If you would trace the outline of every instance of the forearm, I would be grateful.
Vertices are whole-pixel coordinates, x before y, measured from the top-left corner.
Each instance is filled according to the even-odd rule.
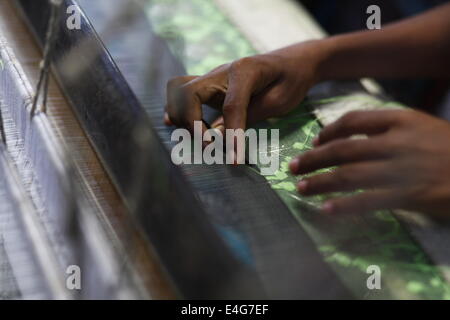
[[[336,36],[318,42],[320,60],[318,64],[319,81],[326,80],[356,78],[363,77],[394,78],[402,78],[426,76],[431,77],[450,77],[450,3],[418,16],[387,26],[380,30],[358,32]]]

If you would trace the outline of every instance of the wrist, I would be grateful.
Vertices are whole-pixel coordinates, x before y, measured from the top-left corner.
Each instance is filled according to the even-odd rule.
[[[331,37],[320,40],[317,40],[315,44],[315,55],[316,53],[315,62],[315,73],[316,83],[331,80],[335,78],[334,72],[335,72],[334,59],[336,55],[337,45],[338,39],[335,37]]]
[[[317,40],[312,40],[300,43],[288,48],[282,50],[287,50],[293,62],[289,66],[289,70],[302,70],[309,69],[312,85],[314,85],[322,81],[331,80],[333,76],[331,71],[336,69],[332,67],[333,59],[336,49],[335,37]]]

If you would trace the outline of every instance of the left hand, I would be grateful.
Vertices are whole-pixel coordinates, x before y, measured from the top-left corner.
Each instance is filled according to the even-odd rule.
[[[320,174],[301,180],[298,184],[298,191],[304,195],[313,195],[326,193],[355,191],[362,189],[367,190],[350,196],[328,200],[321,209],[326,213],[357,213],[370,212],[381,209],[401,209],[412,210],[440,217],[450,216],[450,122],[417,111],[407,110],[378,110],[376,111],[359,111],[348,113],[334,123],[324,128],[314,142],[315,148],[295,158],[290,165],[291,172],[295,174],[307,174],[319,169],[335,166],[340,166],[330,173]],[[368,139],[349,139],[356,134],[366,134]]]

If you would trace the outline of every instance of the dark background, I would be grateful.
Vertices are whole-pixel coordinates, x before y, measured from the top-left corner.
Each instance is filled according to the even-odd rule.
[[[365,11],[369,5],[378,5],[381,9],[382,25],[418,14],[438,5],[448,2],[448,0],[297,0],[307,8],[330,35],[365,29],[368,16]],[[445,95],[449,87],[449,80],[443,80],[420,79],[412,80],[383,80],[377,79],[383,86],[389,95],[395,99],[404,103],[412,107],[423,108],[428,110],[435,114],[442,114],[441,106]]]

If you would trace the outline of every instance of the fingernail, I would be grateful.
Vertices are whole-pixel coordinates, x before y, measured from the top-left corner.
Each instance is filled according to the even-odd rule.
[[[315,147],[319,146],[320,142],[319,137],[315,137],[312,142],[314,147]]]
[[[297,188],[298,192],[302,194],[306,192],[308,186],[308,182],[304,180],[298,183]]]
[[[332,214],[334,210],[334,204],[333,206],[332,202],[328,201],[324,203],[322,207],[322,211],[326,214]]]
[[[164,115],[164,121],[165,125],[169,126],[173,125],[172,124],[169,117],[167,113]]]
[[[218,124],[213,126],[214,129],[219,129],[217,130],[223,131],[224,127],[225,128],[223,124]]]
[[[214,132],[217,136],[223,136],[223,132],[218,128],[213,128]],[[217,137],[214,138],[217,139]]]
[[[296,174],[298,172],[300,163],[300,159],[298,157],[294,159],[290,162],[289,166],[289,170],[290,168],[291,173]]]

